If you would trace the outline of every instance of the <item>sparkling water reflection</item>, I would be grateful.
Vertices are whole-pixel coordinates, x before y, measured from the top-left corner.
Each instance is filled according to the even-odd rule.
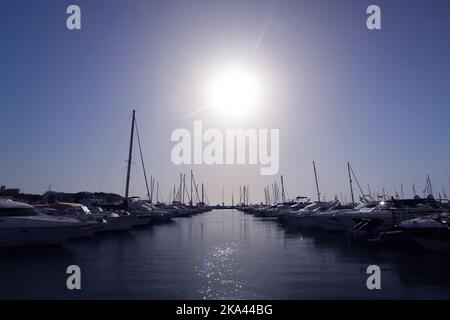
[[[0,298],[83,298],[192,299],[323,299],[346,298],[360,299],[393,298],[450,298],[450,279],[446,276],[450,261],[450,257],[421,251],[349,245],[342,235],[315,231],[290,230],[275,220],[265,220],[233,210],[217,210],[190,218],[177,219],[173,223],[134,230],[126,233],[96,235],[93,239],[73,241],[59,247],[0,249]],[[72,264],[80,265],[82,272],[82,291],[70,291],[66,289],[66,267]],[[382,290],[372,292],[366,288],[366,267],[371,264],[380,265],[382,272]]]

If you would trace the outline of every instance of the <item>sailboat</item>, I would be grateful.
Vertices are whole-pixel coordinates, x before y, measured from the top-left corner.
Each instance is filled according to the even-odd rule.
[[[96,206],[101,208],[102,210],[118,212],[122,212],[124,214],[118,214],[118,216],[113,218],[126,218],[126,224],[131,219],[133,227],[149,225],[152,221],[152,217],[149,212],[137,209],[132,205],[133,200],[134,202],[135,197],[130,197],[129,194],[130,178],[132,158],[133,146],[135,127],[135,109],[132,112],[132,118],[130,140],[128,156],[127,167],[127,171],[124,201],[120,205],[114,204],[97,204]]]

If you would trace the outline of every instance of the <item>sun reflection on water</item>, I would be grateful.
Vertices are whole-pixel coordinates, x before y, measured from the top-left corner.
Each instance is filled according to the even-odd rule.
[[[224,243],[220,245],[214,245],[210,247],[206,256],[199,267],[196,268],[196,274],[198,275],[201,285],[200,292],[204,299],[237,299],[245,297],[244,287],[242,283],[238,281],[239,275],[242,271],[242,267],[240,266],[238,257],[240,252],[239,247],[236,243],[232,242],[230,243]]]

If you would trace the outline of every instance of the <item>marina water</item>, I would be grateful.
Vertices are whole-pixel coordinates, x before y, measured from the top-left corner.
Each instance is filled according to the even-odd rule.
[[[107,298],[136,299],[311,299],[450,298],[450,279],[446,276],[450,262],[450,257],[417,249],[378,247],[350,244],[342,234],[335,234],[317,230],[291,230],[276,220],[260,218],[235,210],[214,210],[210,212],[186,218],[177,218],[171,223],[135,229],[128,232],[97,234],[91,239],[72,240],[60,246],[14,248],[0,249],[0,299],[29,298],[96,299]],[[66,286],[66,268],[70,265],[78,265],[81,269],[82,290],[68,290]],[[381,269],[381,290],[369,290],[366,285],[368,265],[379,265]]]

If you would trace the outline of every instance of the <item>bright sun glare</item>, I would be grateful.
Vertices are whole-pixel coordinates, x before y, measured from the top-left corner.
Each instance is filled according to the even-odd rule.
[[[240,118],[251,113],[261,105],[262,101],[262,85],[260,79],[248,69],[238,66],[231,66],[218,71],[210,80],[208,85],[207,96],[208,106],[217,112],[221,116],[228,118]]]

